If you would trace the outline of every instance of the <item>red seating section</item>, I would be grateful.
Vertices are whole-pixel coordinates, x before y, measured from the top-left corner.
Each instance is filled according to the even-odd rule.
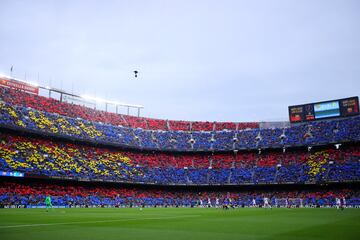
[[[169,125],[171,130],[175,130],[188,131],[190,130],[190,122],[185,121],[181,121],[169,120]]]

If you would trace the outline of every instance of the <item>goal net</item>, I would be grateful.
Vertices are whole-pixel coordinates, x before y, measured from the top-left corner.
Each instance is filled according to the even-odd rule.
[[[278,198],[276,199],[275,200],[275,205],[279,207],[303,207],[303,200],[300,198]]]

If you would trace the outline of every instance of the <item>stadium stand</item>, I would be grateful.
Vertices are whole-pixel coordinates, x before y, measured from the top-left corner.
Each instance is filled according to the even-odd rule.
[[[97,147],[60,141],[48,141],[47,139],[19,136],[13,134],[1,133],[0,138],[0,169],[6,171],[20,171],[28,174],[52,177],[99,179],[106,181],[135,182],[165,184],[204,184],[283,183],[287,182],[298,183],[310,182],[345,181],[360,180],[360,148],[357,144],[337,150],[332,146],[311,151],[305,150],[289,150],[284,153],[272,150],[259,154],[253,151],[240,151],[236,153],[202,153],[194,154],[186,153],[182,154],[178,153],[138,152],[121,150],[103,147]]]
[[[256,129],[236,131],[217,131],[213,132],[203,131],[186,132],[178,131],[153,131],[129,128],[88,121],[78,118],[69,118],[57,114],[39,111],[29,108],[19,106],[15,106],[4,102],[0,102],[0,125],[7,128],[15,128],[19,130],[27,130],[39,133],[65,137],[78,140],[132,147],[137,149],[160,150],[185,151],[201,151],[224,150],[268,148],[316,145],[322,145],[332,143],[338,143],[355,141],[359,141],[360,137],[360,117],[313,122],[309,125],[298,125],[282,129]]]
[[[165,187],[177,185],[182,186],[218,186],[256,185],[267,186],[287,184],[339,184],[360,181],[360,116],[340,118],[296,124],[273,124],[220,122],[195,122],[154,119],[117,114],[68,103],[3,87],[0,88],[0,171],[25,173],[26,178],[62,179],[67,181],[116,182],[122,184],[152,185]],[[145,190],[134,186],[127,188],[110,188],[102,186],[54,185],[42,182],[32,185],[25,182],[11,182],[0,182],[0,203],[8,205],[24,205],[41,204],[45,195],[37,189],[44,188],[48,194],[55,196],[55,203],[59,205],[151,205],[178,205],[195,206],[201,198],[203,202],[219,198],[221,203],[231,198],[239,205],[249,205],[254,197],[260,205],[264,194],[271,195],[273,205],[278,198],[300,198],[308,205],[334,205],[334,196],[346,196],[350,204],[359,205],[359,194],[357,190],[326,191],[298,190],[270,192],[241,192],[207,191],[196,193],[191,191]],[[8,190],[15,189],[14,193]]]
[[[153,130],[168,130],[169,128],[166,120],[137,117],[112,113],[94,109],[74,104],[59,101],[52,98],[48,98],[5,87],[0,87],[0,98],[4,101],[14,105],[29,107],[40,111],[44,111],[74,118],[79,117],[86,120],[105,123],[115,125],[128,126],[134,128],[139,128]],[[182,121],[173,121],[169,121],[170,130],[175,130],[190,131],[190,122]],[[213,123],[205,122],[193,122],[193,130],[198,131],[212,131],[214,127]],[[217,123],[217,130],[230,129],[235,130],[236,124],[228,122],[230,123]],[[259,127],[259,123],[240,123],[237,129],[255,128]]]
[[[5,206],[23,206],[28,207],[37,206],[45,206],[44,200],[46,195],[51,195],[53,204],[56,206],[77,207],[81,206],[85,207],[138,206],[160,206],[164,207],[168,206],[179,207],[183,206],[192,207],[200,205],[204,207],[215,206],[219,206],[230,201],[232,205],[241,206],[252,206],[252,200],[255,199],[257,205],[262,206],[264,195],[270,199],[270,203],[274,206],[278,205],[279,199],[294,199],[293,201],[289,200],[289,204],[293,204],[293,207],[300,207],[300,205],[311,207],[322,206],[336,206],[335,198],[346,199],[346,206],[356,206],[360,205],[360,191],[346,188],[334,189],[291,190],[290,191],[282,190],[240,191],[203,191],[156,189],[158,188],[147,189],[128,187],[101,186],[87,185],[34,182],[20,182],[4,181],[0,183],[0,205]]]

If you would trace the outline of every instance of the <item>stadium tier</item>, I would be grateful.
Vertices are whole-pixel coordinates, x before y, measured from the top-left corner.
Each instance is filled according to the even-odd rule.
[[[9,172],[14,171],[23,172],[28,175],[48,177],[66,178],[84,180],[116,181],[123,182],[170,185],[177,184],[230,184],[234,185],[241,184],[303,183],[346,182],[360,180],[360,145],[356,144],[342,146],[340,150],[332,146],[315,148],[310,151],[305,148],[282,151],[271,150],[265,151],[260,154],[256,151],[243,151],[224,153],[196,153],[146,152],[128,151],[111,148],[90,146],[86,145],[46,139],[20,136],[13,133],[1,133],[0,138],[0,169]]]
[[[117,187],[70,184],[35,182],[20,182],[6,181],[0,183],[0,205],[7,206],[20,206],[33,207],[45,206],[44,200],[46,196],[51,195],[54,206],[77,207],[87,207],[142,206],[162,206],[195,207],[193,206],[213,207],[231,203],[233,206],[253,206],[253,199],[256,206],[263,206],[264,202],[264,197],[268,197],[272,206],[286,207],[287,205],[297,207],[336,206],[336,198],[340,198],[346,206],[351,207],[360,205],[360,191],[346,188],[328,189],[294,190],[255,190],[209,191],[174,190],[153,188],[151,189],[145,189],[130,187]]]
[[[29,107],[14,105],[7,102],[0,102],[0,126],[4,128],[8,128],[51,136],[67,138],[72,140],[85,141],[136,149],[153,150],[184,151],[194,152],[195,151],[226,151],[246,149],[250,149],[279,148],[297,146],[325,145],[332,143],[338,143],[359,141],[360,137],[360,116],[347,118],[313,122],[282,128],[258,128],[242,130],[202,131],[145,130],[140,128],[136,128],[126,127],[85,120],[79,117],[68,117],[51,112],[39,111]],[[35,97],[41,99],[42,97]]]
[[[14,105],[29,107],[37,110],[55,113],[65,116],[75,118],[79,117],[94,122],[100,122],[117,126],[119,125],[134,128],[138,128],[156,130],[175,130],[190,131],[188,130],[201,131],[224,130],[224,129],[233,130],[237,129],[258,128],[259,124],[254,122],[246,123],[218,122],[214,123],[210,122],[195,122],[167,120],[156,119],[137,117],[96,110],[78,105],[61,102],[57,100],[40,96],[9,88],[0,87],[0,98],[4,101]]]

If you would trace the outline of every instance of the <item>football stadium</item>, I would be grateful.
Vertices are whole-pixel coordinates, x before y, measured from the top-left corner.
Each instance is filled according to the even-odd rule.
[[[360,239],[360,172],[359,55],[359,18],[356,13],[360,6],[356,1],[305,1],[301,4],[295,1],[263,1],[259,4],[248,1],[212,1],[167,3],[155,0],[148,3],[141,1],[88,1],[58,2],[34,1],[34,5],[19,1],[1,1],[0,29],[4,33],[0,42],[0,127],[0,240],[33,239],[157,239]],[[292,33],[305,32],[316,49],[322,46],[321,53],[299,44],[292,54],[304,55],[307,68],[275,54],[265,67],[259,63],[264,60],[254,56],[243,62],[248,72],[235,64],[237,70],[226,73],[223,77],[237,81],[220,79],[222,62],[241,62],[243,50],[233,49],[232,42],[220,34],[239,32],[245,26],[258,29],[261,36],[248,36],[256,48],[263,46],[285,48],[290,38],[285,24],[290,24]],[[196,54],[205,53],[197,48],[191,58],[186,58],[180,53],[189,50],[180,47],[185,40],[193,44],[210,36],[215,37],[209,46],[202,42],[197,47],[218,47],[221,51],[230,48],[239,56],[217,54],[217,60],[204,66],[199,63],[215,56],[216,48],[199,59]],[[182,30],[185,38],[172,40],[171,48],[176,49],[179,60],[173,62],[167,50],[162,51],[156,44],[166,48],[166,42],[152,43],[154,35],[137,35],[139,31],[147,31],[151,24],[151,30],[163,38]],[[114,26],[128,27],[135,36],[114,35]],[[65,73],[52,71],[52,78],[29,72],[44,71],[46,65]],[[114,65],[112,56],[121,48],[123,52],[122,66]],[[271,42],[267,29],[260,26],[269,26],[281,44]],[[332,21],[331,36],[322,28]],[[99,54],[92,52],[107,45],[112,47]],[[8,26],[10,14],[14,14],[14,29]],[[143,101],[144,105],[119,102],[110,99],[139,102]],[[339,48],[339,58],[331,58],[334,48]],[[324,82],[315,83],[322,74],[329,74]],[[199,74],[210,81],[198,84]],[[304,25],[291,25],[299,20],[310,22]],[[255,18],[265,15],[267,20],[256,22]],[[26,31],[20,40],[16,29]],[[185,12],[190,20],[178,21]],[[24,50],[22,44],[37,51]],[[199,35],[191,35],[192,30],[200,31]],[[129,51],[122,49],[121,43],[129,47]],[[289,72],[294,80],[286,80]],[[276,79],[284,76],[281,85]],[[116,74],[124,78],[119,83]],[[288,40],[278,39],[277,33]],[[250,21],[240,24],[242,18]],[[83,49],[92,53],[82,54]],[[237,107],[242,115],[236,115]],[[252,67],[245,61],[254,62]]]

